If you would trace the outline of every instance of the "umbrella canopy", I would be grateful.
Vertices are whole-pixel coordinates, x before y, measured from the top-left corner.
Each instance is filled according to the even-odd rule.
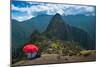
[[[34,44],[26,44],[23,49],[24,53],[31,53],[38,52],[39,49],[38,46],[37,46]]]

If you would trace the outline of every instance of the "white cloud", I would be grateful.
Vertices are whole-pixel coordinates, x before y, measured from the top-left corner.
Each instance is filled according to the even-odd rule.
[[[19,21],[24,21],[29,19],[33,17],[35,17],[31,15],[27,16],[28,15],[24,16],[16,16],[12,15],[12,18]]]
[[[48,3],[50,4],[46,3],[45,4],[43,3],[35,3],[35,4],[39,4],[34,6],[34,3],[35,2],[27,2],[30,3],[32,5],[33,3],[33,6],[27,7],[19,7],[21,8],[14,6],[12,3],[12,10],[14,10],[22,12],[26,12],[26,15],[21,17],[17,17],[16,19],[21,20],[31,19],[29,18],[32,17],[33,15],[33,17],[38,15],[39,12],[45,11],[45,13],[49,15],[53,15],[57,13],[61,14],[62,15],[73,15],[85,13],[89,15],[92,14],[90,15],[95,15],[94,11],[95,11],[94,7],[90,6],[84,6],[76,5],[72,5],[58,4],[52,4]]]

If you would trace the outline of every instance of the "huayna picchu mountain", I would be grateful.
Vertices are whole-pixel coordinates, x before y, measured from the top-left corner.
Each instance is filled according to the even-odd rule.
[[[54,15],[54,18],[53,16],[49,24],[48,25],[48,26],[45,32],[47,37],[50,39],[55,39],[67,41],[74,41],[80,43],[83,48],[88,49],[95,49],[94,45],[96,44],[94,43],[93,42],[87,32],[79,28],[75,27],[72,26],[66,23],[61,16],[61,15],[57,13],[58,14]]]
[[[47,28],[46,31],[47,36],[55,39],[68,40],[69,38],[70,33],[69,30],[69,25],[65,23],[60,14],[57,13],[51,20],[50,23],[49,23]]]

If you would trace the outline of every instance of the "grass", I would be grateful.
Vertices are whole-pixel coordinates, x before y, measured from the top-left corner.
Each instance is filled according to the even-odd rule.
[[[96,54],[96,50],[82,50],[81,52],[80,50],[80,55],[84,56],[95,55]]]

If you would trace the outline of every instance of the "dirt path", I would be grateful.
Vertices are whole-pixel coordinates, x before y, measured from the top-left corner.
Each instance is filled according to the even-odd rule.
[[[74,62],[78,62],[89,61],[95,61],[96,57],[94,56],[81,57],[83,56],[79,57],[81,56],[62,56],[59,58],[60,57],[56,54],[45,54],[43,55],[39,58],[37,58],[33,60],[22,60],[18,62],[17,61],[14,65],[13,63],[13,66],[17,66],[30,65],[34,65],[47,64],[61,63],[67,63],[72,62],[70,63]]]

